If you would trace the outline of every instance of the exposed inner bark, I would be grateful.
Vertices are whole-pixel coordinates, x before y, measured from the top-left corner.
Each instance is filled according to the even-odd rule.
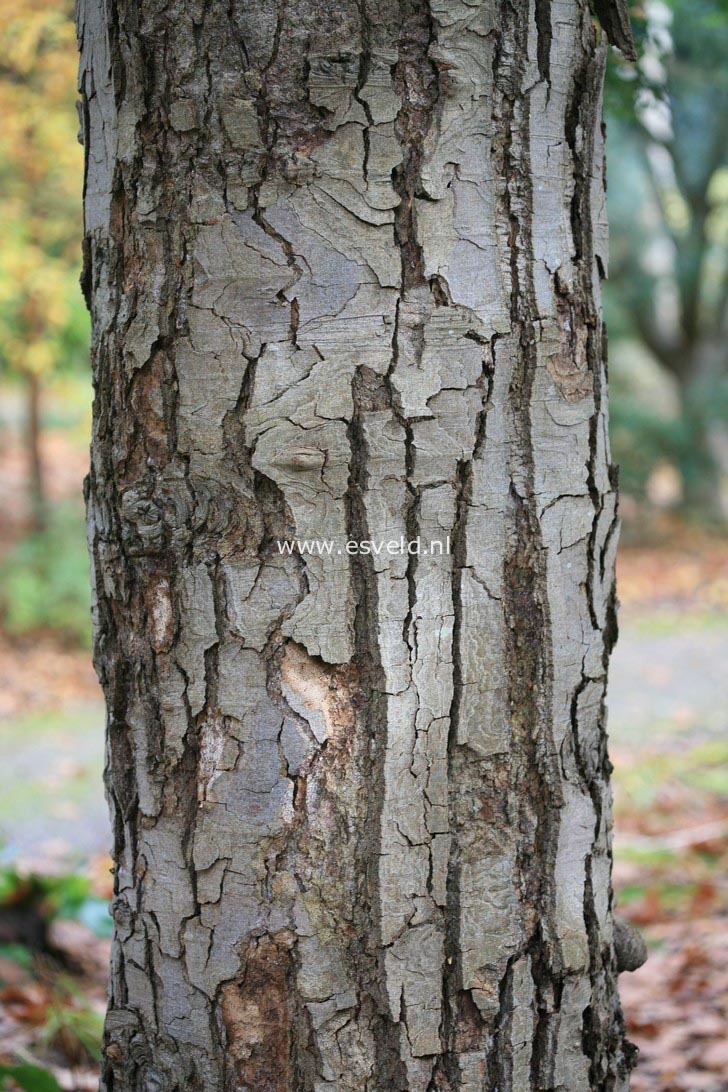
[[[611,824],[604,708],[607,662],[615,634],[616,485],[609,457],[599,279],[607,264],[600,95],[606,46],[583,0],[534,5],[508,0],[272,0],[258,3],[85,1],[80,5],[81,83],[87,162],[84,284],[93,309],[94,435],[87,494],[95,595],[95,662],[109,702],[107,790],[115,827],[115,932],[102,1084],[107,1091],[224,1092],[574,1092],[627,1090],[631,1057],[619,1010],[610,885]],[[629,50],[623,1],[600,0],[599,15],[615,43]],[[281,550],[291,539],[331,542],[331,552]],[[351,554],[346,541],[370,540],[380,548]],[[426,550],[388,551],[401,538]]]
[[[290,944],[277,942],[276,938],[265,936],[245,951],[241,978],[224,986],[221,991],[219,1009],[224,1029],[224,1046],[226,1061],[226,1082],[228,1086],[256,1089],[260,1092],[284,1092],[291,1087],[290,1032],[288,1011],[291,967]]]

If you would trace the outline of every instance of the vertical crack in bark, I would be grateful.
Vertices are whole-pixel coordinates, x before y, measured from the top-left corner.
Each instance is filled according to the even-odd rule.
[[[356,853],[356,869],[359,881],[354,907],[354,918],[357,940],[352,952],[352,967],[358,983],[358,1004],[374,1035],[376,1087],[406,1088],[406,1082],[395,1028],[384,1015],[387,1006],[381,979],[377,917],[378,870],[382,837],[381,827],[385,781],[384,770],[387,736],[386,683],[381,660],[378,625],[379,613],[376,573],[371,555],[357,554],[351,557],[352,582],[355,594],[355,657],[361,677],[362,698],[358,729],[364,736],[364,746],[360,757],[362,783],[367,786],[360,840]],[[368,540],[370,535],[364,499],[368,491],[370,457],[364,423],[366,415],[390,406],[390,393],[381,377],[361,366],[356,372],[352,383],[353,411],[348,430],[351,458],[347,497],[347,534],[350,540],[360,542]]]
[[[597,468],[600,452],[599,429],[604,427],[603,386],[606,376],[606,342],[601,317],[595,312],[585,315],[587,362],[592,379],[594,410],[590,423],[588,475],[587,484],[594,511],[588,549],[587,601],[594,630],[602,629],[604,640],[602,662],[605,685],[609,655],[617,636],[615,591],[612,574],[606,573],[605,562],[618,529],[616,496],[617,468],[607,465],[610,493],[602,493],[597,483]],[[584,895],[584,916],[589,946],[589,970],[593,999],[584,1012],[583,1049],[590,1062],[590,1081],[593,1088],[607,1090],[615,1080],[625,1080],[633,1059],[628,1042],[623,1047],[624,1025],[616,988],[617,972],[613,953],[600,935],[594,892],[592,854],[586,858],[586,881]],[[594,250],[591,190],[595,168],[594,136],[600,123],[601,97],[605,60],[603,51],[595,64],[582,63],[574,72],[571,96],[567,107],[565,133],[573,159],[575,184],[571,207],[571,219],[581,299],[592,300],[592,279],[598,266]],[[589,755],[580,736],[579,701],[591,683],[585,673],[572,698],[571,725],[576,763],[583,790],[591,798],[596,818],[594,840],[596,846],[606,819],[603,813],[601,786],[608,781],[611,770],[607,750],[605,693],[601,696],[597,720],[598,746],[596,755]],[[610,583],[604,608],[605,617],[601,626],[595,602],[598,588],[602,591],[608,579]],[[602,541],[600,535],[606,500],[613,500],[613,513]],[[594,1014],[604,1008],[606,995],[616,998],[610,1018],[599,1020]]]
[[[535,908],[535,919],[525,925],[533,937],[553,937],[555,906],[553,871],[556,858],[562,800],[560,776],[551,737],[553,663],[544,552],[535,491],[531,409],[531,398],[537,364],[536,327],[538,316],[533,279],[531,163],[530,159],[529,100],[517,96],[527,53],[528,13],[524,9],[512,39],[503,40],[496,55],[494,74],[503,142],[504,212],[510,225],[511,323],[516,355],[509,393],[517,445],[511,465],[511,499],[512,525],[510,551],[504,562],[504,609],[507,628],[508,690],[513,752],[526,759],[521,773],[516,762],[509,779],[518,802],[520,836],[516,850],[525,905]],[[553,1038],[543,1025],[551,1023],[552,1003],[558,1012],[559,956],[552,942],[548,942],[549,959],[539,958],[533,961],[537,1016],[530,1074],[534,1089],[550,1088]],[[548,34],[540,23],[540,63],[544,64]],[[502,10],[504,26],[510,27],[507,2]]]
[[[273,174],[276,164],[276,143],[278,124],[269,100],[268,79],[279,58],[281,39],[287,14],[288,0],[279,0],[273,43],[269,61],[258,77],[259,91],[257,97],[257,107],[261,139],[264,151],[262,166],[257,182],[251,189],[254,212],[253,217],[266,234],[276,241],[283,251],[288,266],[296,275],[296,281],[302,276],[302,269],[292,244],[266,220],[260,200],[261,187]],[[290,339],[296,347],[299,319],[299,306],[297,298],[293,296],[288,300],[290,309]],[[277,296],[282,301],[288,298],[282,289]]]
[[[550,0],[535,0],[535,17],[538,37],[537,48],[537,60],[540,77],[549,84],[550,81],[550,60],[553,35],[551,16],[552,5]]]
[[[405,486],[408,498],[405,516],[405,536],[409,543],[419,538],[422,489],[415,482],[415,439],[412,419],[406,414],[392,379],[400,361],[404,310],[414,304],[417,293],[424,289],[434,295],[425,275],[424,256],[416,225],[414,204],[421,191],[420,175],[426,139],[435,119],[439,95],[439,69],[429,54],[436,39],[436,28],[429,0],[403,0],[400,10],[401,25],[396,42],[397,60],[392,69],[392,84],[400,104],[393,128],[402,153],[401,163],[392,171],[392,186],[399,197],[394,216],[394,237],[400,253],[401,277],[392,342],[392,360],[385,379],[391,408],[403,431],[405,452]],[[406,572],[408,607],[403,623],[402,636],[409,653],[410,669],[414,668],[418,656],[416,623],[418,554],[408,552]],[[408,312],[406,336],[410,339],[414,367],[421,367],[424,349],[426,317],[424,313],[413,321]],[[406,995],[403,987],[400,1003],[400,1020],[409,1044],[410,1056],[415,1056],[407,1013]],[[386,1085],[386,1073],[380,1073],[381,1087],[409,1087],[406,1072],[403,1067],[397,1085]],[[431,898],[432,860],[430,855],[429,891]]]
[[[355,99],[360,105],[366,117],[367,124],[362,131],[362,136],[364,152],[362,168],[364,182],[368,187],[369,179],[370,133],[374,121],[370,107],[366,99],[361,96],[370,74],[372,59],[371,33],[372,29],[367,10],[367,0],[357,0],[360,19],[360,35],[361,39],[358,71],[356,85],[353,93]]]
[[[453,634],[453,689],[447,747],[449,788],[456,783],[455,757],[457,751],[462,691],[462,622],[463,618],[462,573],[467,561],[467,519],[472,496],[474,460],[481,457],[485,445],[487,416],[491,406],[495,361],[495,348],[499,335],[494,335],[490,343],[475,335],[474,340],[483,345],[483,367],[479,382],[482,394],[482,405],[477,418],[473,458],[458,463],[455,514],[452,535],[452,596],[454,617]],[[457,1088],[459,1079],[456,1053],[458,1037],[462,1039],[459,1008],[463,1005],[462,972],[460,961],[460,871],[457,851],[450,849],[446,885],[445,960],[443,966],[443,1012],[441,1032],[443,1051],[433,1076],[432,1091]],[[456,840],[457,826],[455,811],[449,798],[448,814],[451,839]],[[476,1010],[471,1017],[474,1028],[482,1023]]]
[[[435,117],[439,91],[439,70],[429,55],[435,39],[435,25],[428,0],[402,0],[401,31],[397,40],[398,58],[393,70],[393,85],[401,103],[395,124],[395,132],[403,152],[402,164],[394,169],[392,182],[401,200],[395,211],[395,237],[400,250],[402,266],[402,296],[409,289],[426,283],[421,243],[418,239],[414,218],[414,198],[419,195],[421,167],[425,140]]]

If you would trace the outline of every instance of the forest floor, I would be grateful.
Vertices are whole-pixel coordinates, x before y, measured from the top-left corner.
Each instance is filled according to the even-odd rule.
[[[728,1092],[728,550],[727,545],[698,531],[670,526],[668,546],[626,547],[619,556],[620,638],[613,656],[609,692],[610,754],[615,767],[615,887],[618,912],[639,925],[647,939],[651,955],[643,968],[620,979],[628,1035],[640,1048],[640,1061],[632,1081],[633,1092]],[[49,630],[12,638],[0,629],[0,984],[0,1087],[3,1060],[40,1058],[52,1065],[61,1089],[78,1092],[95,1087],[100,1021],[104,1006],[109,926],[106,905],[111,889],[108,822],[101,784],[104,709],[88,652],[65,643]],[[23,530],[22,453],[8,438],[0,447],[0,557]],[[60,499],[77,494],[86,456],[77,442],[68,446],[59,427],[43,438],[50,493]]]
[[[640,1047],[640,1060],[632,1081],[633,1092],[726,1092],[728,1082],[728,670],[728,549],[686,533],[683,542],[666,549],[623,549],[619,557],[620,637],[611,664],[608,705],[615,808],[614,879],[618,911],[641,928],[649,944],[649,961],[636,972],[620,977],[621,995],[630,1039]]]

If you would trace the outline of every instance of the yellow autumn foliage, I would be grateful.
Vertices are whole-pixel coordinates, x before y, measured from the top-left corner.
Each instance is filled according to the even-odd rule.
[[[0,231],[0,368],[18,374],[33,372],[39,375],[84,363],[89,324],[79,289],[83,152],[77,140],[76,83],[77,57],[72,3],[60,0],[0,0]]]

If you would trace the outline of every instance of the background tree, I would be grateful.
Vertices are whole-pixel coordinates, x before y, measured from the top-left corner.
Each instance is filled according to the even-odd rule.
[[[86,146],[84,282],[93,313],[94,425],[88,508],[96,618],[95,660],[108,702],[108,792],[115,830],[115,938],[102,1079],[107,1089],[381,1092],[385,1090],[627,1089],[629,1066],[616,990],[621,946],[613,931],[610,888],[611,823],[604,718],[607,659],[615,636],[613,566],[617,535],[616,500],[608,443],[598,277],[607,264],[600,104],[607,45],[587,6],[433,0],[204,4],[89,0],[80,10],[82,116]],[[346,540],[452,540],[453,552],[348,554]],[[596,7],[613,41],[632,54],[626,9],[602,0]],[[292,536],[332,540],[331,557],[283,555],[277,543]]]
[[[680,414],[672,427],[649,407],[641,409],[635,401],[620,403],[621,415],[632,435],[622,460],[638,479],[640,466],[656,454],[678,463],[688,506],[724,520],[728,507],[728,348],[728,76],[724,62],[728,46],[728,7],[723,0],[651,0],[636,21],[641,59],[636,67],[613,62],[609,88],[611,176],[619,182],[610,188],[612,231],[612,281],[607,299],[614,305],[614,331],[639,339],[676,387]]]
[[[0,4],[0,112],[4,121],[0,133],[0,220],[4,228],[0,255],[0,369],[22,381],[26,391],[27,419],[26,423],[31,509],[36,529],[44,523],[47,515],[40,446],[42,385],[52,373],[84,365],[89,325],[76,287],[79,270],[78,239],[82,224],[77,194],[83,154],[74,139],[73,80],[74,73],[72,4],[26,0],[20,5],[3,0]]]

